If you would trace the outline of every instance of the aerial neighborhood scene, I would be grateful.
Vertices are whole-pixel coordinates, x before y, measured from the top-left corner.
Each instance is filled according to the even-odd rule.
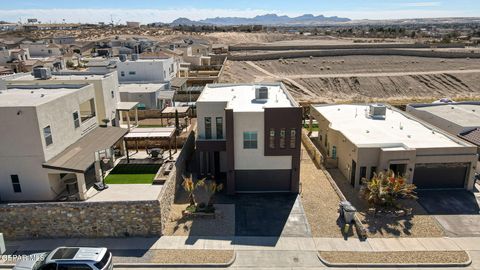
[[[234,269],[480,269],[480,3],[476,0],[440,0],[250,1],[139,1],[112,0],[96,1],[22,0],[0,2],[0,270]]]

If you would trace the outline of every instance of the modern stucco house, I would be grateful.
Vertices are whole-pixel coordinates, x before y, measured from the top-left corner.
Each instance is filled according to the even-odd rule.
[[[87,196],[87,188],[92,186],[95,182],[101,180],[102,175],[99,160],[95,160],[96,153],[105,153],[105,158],[113,158],[112,146],[117,145],[121,150],[123,145],[121,140],[128,130],[115,127],[99,127],[100,122],[96,116],[97,104],[95,88],[93,84],[85,82],[81,84],[44,84],[14,85],[0,91],[0,160],[0,201],[39,201],[59,199],[68,195],[74,195],[77,199],[84,200]],[[71,187],[67,194],[67,186]]]
[[[2,79],[10,86],[19,85],[45,85],[58,84],[62,85],[71,84],[92,84],[94,88],[96,104],[96,116],[100,124],[103,119],[108,119],[111,125],[114,125],[118,123],[118,117],[117,106],[120,101],[119,92],[119,85],[116,71],[102,72],[87,72],[68,71],[64,72],[52,72],[52,76],[50,78],[44,79],[35,78],[31,73],[21,73],[3,77]]]
[[[196,149],[199,175],[214,175],[218,181],[224,182],[228,193],[232,194],[240,192],[290,192],[297,193],[299,189],[299,181],[302,109],[294,100],[282,84],[213,84],[207,85],[197,101],[197,128]]]
[[[474,183],[473,179],[477,158],[477,151],[476,147],[466,142],[392,107],[375,104],[370,105],[311,105],[311,116],[318,121],[318,133],[317,144],[325,157],[325,163],[330,167],[338,169],[355,188],[361,187],[361,178],[370,178],[374,173],[390,169],[399,174],[406,176],[408,180],[420,189],[461,188],[472,190]]]
[[[437,127],[446,131],[452,135],[457,136],[477,146],[478,148],[478,152],[480,155],[480,102],[453,102],[449,103],[439,102],[440,103],[420,104],[409,104],[406,109],[407,112]],[[475,171],[480,172],[480,158]]]
[[[172,106],[175,93],[175,91],[169,89],[167,83],[144,83],[140,84],[134,83],[125,83],[119,85],[120,99],[123,102],[139,102],[139,108],[148,109],[163,109],[168,106]]]

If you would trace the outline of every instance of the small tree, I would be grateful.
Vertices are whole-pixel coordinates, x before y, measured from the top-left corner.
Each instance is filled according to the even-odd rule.
[[[361,191],[362,194],[369,204],[378,206],[391,207],[397,207],[396,203],[398,199],[417,199],[416,192],[415,193],[416,186],[412,184],[408,184],[404,176],[396,176],[393,171],[390,170],[385,173],[374,174],[373,178],[369,180],[363,179],[364,184]]]

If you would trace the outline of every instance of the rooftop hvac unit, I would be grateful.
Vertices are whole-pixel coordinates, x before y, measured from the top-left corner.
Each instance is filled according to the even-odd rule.
[[[371,104],[369,107],[369,115],[371,118],[378,119],[384,119],[386,118],[386,114],[387,108],[384,104]]]
[[[119,59],[121,62],[125,62],[127,59],[127,55],[125,54],[121,54],[119,55]]]
[[[52,77],[51,70],[47,68],[34,68],[32,71],[34,78],[37,79],[46,80],[51,78]]]
[[[131,55],[132,61],[135,61],[139,59],[139,54],[133,54]]]
[[[255,99],[260,100],[268,100],[268,87],[264,86],[259,86],[261,87],[255,87]]]

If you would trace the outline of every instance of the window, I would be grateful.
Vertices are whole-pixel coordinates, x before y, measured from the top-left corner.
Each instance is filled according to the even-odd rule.
[[[207,139],[211,139],[212,137],[212,128],[211,117],[206,117],[204,118],[205,124],[205,138]]]
[[[19,193],[22,192],[21,187],[19,180],[19,179],[18,175],[11,175],[11,178],[13,189],[15,193]]]
[[[59,264],[58,266],[58,270],[92,270],[92,268],[86,264]]]
[[[78,111],[74,112],[73,115],[74,127],[76,128],[80,127],[80,120]]]
[[[290,130],[290,148],[292,149],[296,148],[296,128],[295,130],[294,128]]]
[[[99,269],[102,269],[106,267],[108,263],[110,258],[110,252],[107,252],[101,260],[100,262],[96,263],[95,262],[95,266]]]
[[[121,77],[124,77],[125,76],[125,72],[123,71],[121,71],[120,75],[121,73]]]
[[[360,166],[360,180],[364,179],[366,178],[367,170],[366,172],[366,167],[362,166],[361,168]]]
[[[111,92],[111,97],[114,98],[115,98],[115,94],[113,90]]]
[[[285,128],[282,128],[280,131],[279,147],[283,149],[286,147],[286,132]]]
[[[57,268],[57,264],[55,263],[51,263],[47,264],[41,267],[40,270],[56,270]]]
[[[223,139],[223,118],[221,117],[217,117],[216,120],[216,135],[217,139]]]
[[[49,49],[48,52],[48,54],[52,54],[52,50]]]
[[[244,132],[243,135],[243,141],[244,149],[256,149],[257,147],[257,132]]]
[[[45,141],[45,142],[47,146],[53,143],[52,132],[51,133],[51,128],[52,127],[48,126],[43,129],[43,133]]]
[[[129,75],[136,75],[136,72],[134,71],[129,71]]]
[[[336,159],[337,157],[337,150],[336,146],[333,146],[332,149],[332,159]]]
[[[269,147],[270,149],[274,149],[275,147],[275,129],[270,129],[269,134]]]

